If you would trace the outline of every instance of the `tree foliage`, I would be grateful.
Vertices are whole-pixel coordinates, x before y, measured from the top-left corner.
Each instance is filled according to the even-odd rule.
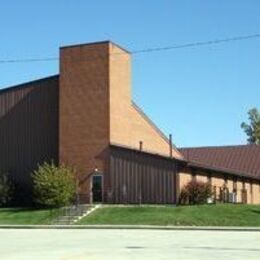
[[[207,203],[207,199],[211,197],[212,195],[212,189],[210,184],[209,183],[205,183],[200,181],[192,180],[183,187],[181,191],[179,200],[180,204],[202,204]]]
[[[57,166],[53,163],[49,164],[45,163],[39,166],[37,170],[32,174],[33,181],[34,197],[34,201],[38,204],[45,206],[52,207],[58,207],[68,205],[72,200],[75,196],[76,190],[75,176],[72,169],[65,166]]]
[[[7,204],[12,198],[13,192],[13,186],[10,180],[9,179],[7,174],[1,174],[0,177],[0,206]]]
[[[248,137],[247,141],[251,144],[260,144],[260,112],[258,109],[254,108],[248,111],[248,114],[249,124],[248,124],[244,122],[241,125]]]

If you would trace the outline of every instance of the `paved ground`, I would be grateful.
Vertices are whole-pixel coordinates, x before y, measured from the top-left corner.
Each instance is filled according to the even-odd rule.
[[[61,259],[65,260],[72,259],[85,259],[89,260],[96,259],[129,259],[133,260],[138,259],[201,259],[260,259],[260,232],[241,232],[219,231],[183,231],[161,230],[95,230],[91,229],[79,230],[46,229],[42,230],[37,229],[31,230],[19,229],[21,230],[7,229],[0,229],[0,259],[24,259],[28,260],[33,259]]]

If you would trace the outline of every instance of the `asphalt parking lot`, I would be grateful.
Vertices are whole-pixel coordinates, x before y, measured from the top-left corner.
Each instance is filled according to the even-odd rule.
[[[139,230],[87,229],[77,230],[71,229],[67,230],[61,229],[0,229],[0,258],[3,259],[67,259],[114,259],[200,259],[260,259],[260,232],[216,231],[203,231],[149,230]]]

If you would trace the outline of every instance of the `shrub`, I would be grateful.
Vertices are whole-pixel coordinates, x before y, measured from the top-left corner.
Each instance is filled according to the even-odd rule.
[[[212,189],[210,184],[194,180],[193,180],[186,184],[181,191],[179,199],[180,204],[203,204],[207,202],[208,201],[206,200],[212,196]]]
[[[75,195],[76,191],[76,187],[74,171],[72,169],[65,166],[57,166],[53,163],[49,164],[45,163],[39,166],[37,170],[32,174],[33,182],[34,202],[41,205],[51,207],[59,207],[67,205],[71,202]]]
[[[0,177],[0,206],[2,206],[6,204],[12,199],[13,191],[13,187],[9,179],[7,174],[1,174]]]

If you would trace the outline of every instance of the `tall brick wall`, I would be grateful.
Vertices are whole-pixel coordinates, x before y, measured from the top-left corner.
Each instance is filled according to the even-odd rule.
[[[129,127],[131,119],[130,115],[131,109],[130,105],[131,103],[131,58],[130,54],[118,47],[113,44],[109,44],[110,53],[109,68],[109,86],[110,94],[109,98],[110,114],[110,142],[114,143],[123,144],[127,144],[131,139],[131,131]]]
[[[164,155],[169,156],[170,153],[168,140],[163,135],[150,121],[137,106],[132,103],[131,92],[131,58],[130,54],[114,44],[110,44],[109,76],[110,90],[110,142],[138,149],[141,140],[143,143],[143,149],[147,151]],[[175,149],[173,149],[173,156],[176,158],[182,158],[182,155]]]
[[[68,165],[74,166],[79,176],[81,193],[90,195],[89,184],[89,176],[96,168],[100,171],[105,171],[107,166],[106,164],[107,150],[109,142],[109,100],[108,47],[108,43],[104,43],[92,44],[61,48],[60,53],[60,81],[59,126],[59,158],[60,162]]]

